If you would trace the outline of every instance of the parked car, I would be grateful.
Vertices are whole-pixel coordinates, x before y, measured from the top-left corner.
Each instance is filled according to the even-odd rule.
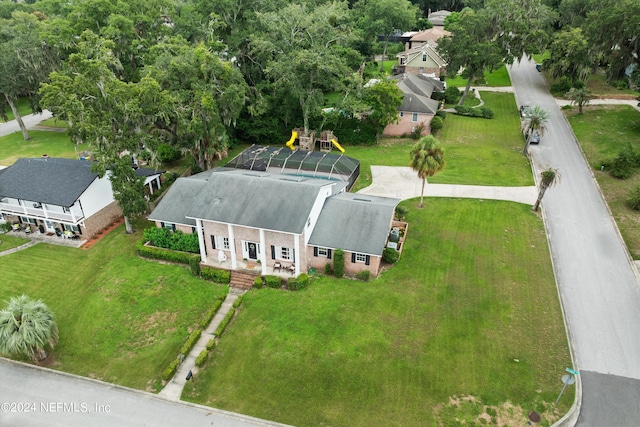
[[[536,130],[532,136],[529,142],[529,144],[539,144],[541,139],[540,135]]]
[[[531,106],[525,105],[521,105],[519,109],[519,113],[521,118],[523,119],[525,118],[529,115],[530,107]]]

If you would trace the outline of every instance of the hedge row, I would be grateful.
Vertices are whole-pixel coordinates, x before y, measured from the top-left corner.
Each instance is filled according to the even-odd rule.
[[[305,288],[308,286],[309,282],[309,277],[306,273],[302,273],[296,278],[287,282],[288,289],[292,291],[300,290]]]
[[[490,108],[486,107],[475,108],[462,105],[456,105],[454,108],[457,114],[472,117],[493,118],[494,114]]]
[[[184,356],[188,355],[191,350],[197,342],[201,335],[202,331],[201,329],[195,329],[189,336],[187,340],[183,345],[180,350],[180,354],[183,354]]]
[[[167,228],[150,227],[144,230],[144,239],[150,242],[154,246],[174,250],[195,253],[199,253],[200,251],[198,237],[197,233],[184,233],[179,230],[174,231]]]
[[[282,279],[278,276],[270,275],[268,275],[264,277],[266,285],[271,288],[280,288],[282,283]]]
[[[175,358],[163,372],[162,375],[163,380],[168,381],[174,376],[178,366],[179,366],[180,362],[179,358]]]
[[[231,275],[230,271],[224,270],[208,267],[202,267],[200,270],[200,276],[204,279],[211,280],[217,283],[226,284],[230,283],[230,275]]]
[[[206,361],[208,359],[209,351],[205,349],[206,350],[202,350],[197,357],[195,363],[196,366],[201,367]]]
[[[240,294],[234,302],[232,306],[234,308],[236,308],[240,306],[243,301],[244,294],[241,295]]]
[[[213,338],[209,340],[206,345],[206,349],[210,351],[216,346],[216,340]]]
[[[205,317],[201,320],[201,321],[199,325],[202,329],[205,329],[211,322],[213,318],[220,308],[226,296],[222,296],[215,300],[212,307],[208,310]]]
[[[235,308],[231,308],[222,321],[219,325],[214,334],[216,337],[220,337],[223,333],[226,327],[234,315],[235,313]]]
[[[192,259],[197,259],[199,264],[200,259],[200,255],[195,255],[190,253],[174,251],[152,246],[145,246],[143,239],[136,244],[136,250],[138,254],[143,257],[162,260],[190,265]]]

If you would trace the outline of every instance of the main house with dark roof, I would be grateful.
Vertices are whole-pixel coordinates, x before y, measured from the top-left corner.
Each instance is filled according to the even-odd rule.
[[[149,218],[159,226],[190,233],[198,233],[202,264],[236,270],[248,270],[264,275],[280,270],[297,275],[311,268],[324,269],[326,264],[333,265],[335,250],[345,250],[345,273],[354,274],[367,269],[376,276],[380,267],[383,250],[386,245],[398,199],[362,195],[345,192],[347,182],[306,176],[299,176],[262,171],[226,168],[218,168],[176,180]]]
[[[91,171],[91,161],[56,158],[20,158],[12,165],[0,171],[0,221],[29,225],[30,232],[59,233],[69,231],[86,238],[91,236],[104,227],[115,218],[122,214],[114,198],[111,183],[107,177],[101,178]]]

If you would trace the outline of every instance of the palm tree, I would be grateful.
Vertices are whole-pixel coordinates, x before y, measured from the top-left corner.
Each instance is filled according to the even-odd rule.
[[[590,90],[586,88],[577,88],[573,87],[566,93],[566,97],[570,100],[572,104],[578,105],[579,109],[579,114],[583,114],[583,106],[588,105],[590,100],[594,98]]]
[[[0,353],[10,355],[27,356],[36,361],[41,360],[47,357],[46,347],[52,348],[58,341],[58,331],[53,314],[41,300],[33,300],[25,295],[10,298],[6,307],[0,311]]]
[[[524,119],[522,125],[522,132],[524,133],[526,142],[523,150],[523,154],[527,154],[527,151],[531,138],[536,131],[541,137],[546,130],[546,125],[549,118],[549,113],[538,105],[532,108],[526,108],[523,114]]]
[[[540,190],[539,191],[538,197],[533,207],[533,211],[538,211],[540,204],[545,193],[548,188],[556,183],[560,178],[557,170],[552,168],[544,170],[541,174]]]
[[[437,140],[431,134],[420,139],[412,148],[410,152],[410,156],[411,160],[410,165],[412,169],[418,173],[418,177],[422,179],[422,186],[421,197],[419,207],[424,207],[423,199],[424,189],[427,176],[432,176],[445,168],[444,151]]]

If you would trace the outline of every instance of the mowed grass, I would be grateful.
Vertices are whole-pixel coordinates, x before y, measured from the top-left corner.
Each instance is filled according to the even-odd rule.
[[[444,128],[435,136],[441,143],[445,151],[446,168],[428,180],[433,183],[504,186],[523,186],[534,185],[530,165],[527,159],[521,152],[524,142],[519,130],[520,123],[513,94],[480,91],[486,106],[492,109],[495,115],[493,119],[474,118],[448,114],[444,122]],[[371,165],[408,166],[410,161],[409,154],[412,146],[416,141],[409,138],[384,138],[375,146],[345,146],[346,155],[358,159],[361,163],[360,176],[353,191],[357,191],[371,184]]]
[[[635,259],[640,259],[640,213],[628,207],[626,201],[630,189],[640,184],[640,169],[633,176],[624,180],[617,179],[605,171],[600,170],[603,161],[611,160],[617,156],[621,149],[630,143],[636,152],[640,152],[640,113],[636,110],[629,106],[589,106],[584,108],[584,114],[578,114],[577,108],[564,111],[585,154],[610,209],[631,255]]]
[[[23,294],[42,299],[55,314],[59,331],[59,342],[54,351],[55,360],[51,368],[143,390],[158,391],[162,372],[177,355],[182,344],[219,294],[225,293],[225,288],[191,276],[187,267],[162,264],[137,257],[134,250],[134,242],[141,237],[141,233],[126,236],[123,225],[106,236],[91,249],[87,250],[42,244],[0,258],[0,300]]]
[[[16,132],[12,134],[0,137],[0,165],[4,166],[8,166],[14,163],[18,158],[39,157],[46,153],[49,157],[77,158],[74,146],[69,137],[65,132],[55,132],[30,130],[29,133],[31,139],[27,141],[24,140],[21,132]],[[86,149],[86,144],[78,146],[78,151]]]
[[[478,425],[483,403],[493,408],[499,416],[526,424],[526,414],[533,410],[543,413],[548,423],[565,413],[573,401],[573,388],[567,389],[553,415],[550,404],[557,398],[564,368],[571,365],[559,302],[542,222],[526,205],[505,202],[446,199],[429,199],[424,209],[416,209],[417,199],[403,202],[409,209],[409,230],[401,262],[371,282],[317,276],[308,289],[296,293],[267,289],[249,291],[238,314],[221,339],[206,367],[186,386],[182,399],[298,426],[419,426],[452,425],[454,419],[466,420],[466,425]],[[448,400],[471,395],[475,402],[458,409]],[[494,416],[491,424],[505,425]]]
[[[511,81],[505,64],[492,72],[486,71],[484,73],[484,82],[480,85],[491,87],[498,87],[511,86]],[[447,78],[446,80],[447,86],[464,87],[466,86],[468,80],[459,75],[454,78]],[[473,87],[477,85],[476,83],[472,83]]]
[[[0,252],[17,247],[21,245],[29,242],[29,240],[22,238],[13,236],[5,233],[6,234],[0,234]]]
[[[31,107],[30,105],[29,98],[24,97],[17,100],[14,100],[14,104],[18,111],[21,116],[24,116],[32,113]],[[7,122],[15,119],[12,109],[7,105],[5,108],[5,112],[7,116]],[[1,116],[0,118],[0,122],[6,122]]]

